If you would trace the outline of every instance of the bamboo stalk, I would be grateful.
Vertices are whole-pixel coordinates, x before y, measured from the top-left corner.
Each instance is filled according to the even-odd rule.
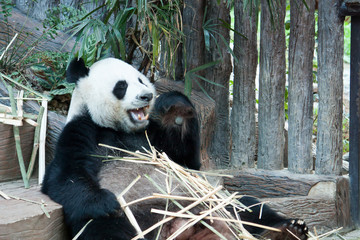
[[[213,208],[206,211],[202,214],[198,216],[197,217],[195,220],[189,220],[187,224],[185,224],[176,231],[169,237],[168,236],[167,240],[174,239],[178,236],[185,230],[191,227],[200,221],[205,217],[211,213],[215,212],[215,211],[220,209],[227,205],[229,201],[231,201],[234,195],[235,197],[236,193],[234,193],[223,201]],[[211,195],[207,196],[210,197]],[[180,213],[181,211],[177,212]]]
[[[81,234],[82,234],[85,229],[93,220],[94,219],[90,219],[83,227],[72,239],[73,240],[77,240]]]
[[[241,222],[241,224],[246,225],[257,227],[273,231],[280,232],[281,232],[281,230],[267,226],[250,222],[234,219],[225,218],[219,217],[209,216],[207,216],[202,219],[211,220],[213,220],[227,222],[231,222],[236,223]],[[151,212],[158,214],[182,218],[195,219],[199,218],[197,217],[199,216],[187,214],[181,214],[177,212],[171,212],[158,209],[152,209]]]
[[[17,100],[17,115],[18,119],[21,119],[22,121],[23,115],[23,101],[22,99],[24,92],[23,90],[20,90],[17,95],[18,95]]]
[[[219,186],[209,193],[204,196],[205,197],[200,198],[196,201],[184,208],[179,211],[178,213],[183,213],[191,209],[199,204],[205,199],[206,199],[210,196],[221,190],[222,188],[223,187]],[[152,231],[158,227],[175,218],[173,217],[170,217],[166,218],[149,228],[142,232],[145,235]],[[134,240],[135,240],[140,238],[141,237],[137,236],[133,238],[131,239]]]
[[[1,191],[0,192],[0,197],[1,195],[4,199],[9,200],[11,199],[8,195]]]
[[[17,37],[18,35],[18,33],[15,34],[15,35],[7,46],[2,54],[1,53],[0,60],[2,60],[2,58],[3,58],[5,54],[13,43]]]
[[[39,149],[39,138],[42,120],[44,112],[44,107],[41,106],[39,110],[39,114],[37,120],[37,125],[35,129],[34,137],[32,154],[31,155],[29,164],[27,172],[27,179],[29,180],[32,174],[38,149]]]
[[[122,207],[126,205],[125,199],[121,196],[118,199],[122,208],[123,208],[124,212],[135,229],[137,233],[139,238],[144,238],[144,235],[133,214],[129,207]]]
[[[29,188],[29,182],[26,176],[26,170],[22,153],[20,138],[19,127],[17,126],[13,126],[13,130],[16,148],[17,155],[19,164],[20,170],[24,184],[25,189],[26,188]],[[7,87],[10,99],[10,103],[13,115],[16,115],[16,108],[15,101],[13,97],[13,93],[12,88],[10,85],[7,85]]]
[[[47,110],[48,100],[46,99],[45,98],[42,102],[42,106],[44,109],[43,118],[42,116],[41,125],[39,139],[39,158],[38,178],[38,182],[40,185],[43,181],[43,180],[45,173],[45,147],[46,139],[47,119]]]

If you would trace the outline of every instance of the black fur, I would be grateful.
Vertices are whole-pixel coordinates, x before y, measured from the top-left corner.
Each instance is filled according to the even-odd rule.
[[[160,95],[156,100],[153,114],[151,115],[149,129],[151,143],[160,150],[168,154],[172,160],[191,169],[199,170],[201,165],[200,160],[200,146],[199,125],[196,112],[194,106],[186,96],[181,93],[176,91],[172,91]],[[182,123],[176,123],[176,119],[180,118],[182,119]]]
[[[100,126],[93,121],[88,112],[82,116],[75,117],[65,126],[59,138],[54,159],[47,168],[42,188],[42,192],[48,195],[55,201],[63,205],[65,221],[70,228],[71,236],[75,235],[89,220],[93,219],[79,239],[114,239],[129,240],[137,234],[122,211],[114,193],[101,187],[99,174],[104,164],[98,155],[105,156],[106,150],[97,144],[102,143],[134,151],[148,146],[144,131],[128,133]],[[154,110],[150,117],[150,123],[148,129],[149,136],[153,145],[160,150],[164,151],[176,162],[189,168],[200,169],[199,151],[200,147],[199,126],[195,109],[189,99],[179,92],[170,92],[160,95],[156,101]],[[306,239],[306,225],[295,224],[289,219],[280,216],[268,207],[264,205],[262,219],[258,219],[260,207],[255,207],[252,212],[239,212],[241,219],[283,229],[281,235],[267,235],[274,239],[280,239],[284,236],[288,237],[287,228],[296,233],[302,239]],[[69,81],[77,82],[76,78],[84,76],[88,71],[80,60],[71,62],[67,73]],[[143,223],[151,223],[154,219],[146,210],[136,212]],[[240,201],[249,206],[259,202],[253,198],[244,198]],[[247,227],[250,232],[256,234],[268,234],[257,228]],[[148,186],[142,186],[145,190]]]
[[[66,72],[67,77],[67,81],[70,83],[77,83],[77,81],[81,78],[86,76],[89,74],[89,70],[85,65],[84,61],[81,57],[80,59],[74,58],[69,65]]]

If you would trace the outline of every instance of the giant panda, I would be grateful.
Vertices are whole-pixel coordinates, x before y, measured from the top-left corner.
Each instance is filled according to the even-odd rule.
[[[149,148],[146,130],[151,143],[160,151],[165,152],[172,160],[189,169],[200,169],[199,147],[200,149],[199,124],[194,106],[186,96],[179,92],[164,93],[157,97],[153,84],[142,74],[130,65],[118,59],[109,58],[98,61],[88,69],[82,59],[75,59],[70,63],[66,73],[68,82],[76,84],[72,99],[66,124],[58,140],[54,159],[47,168],[41,191],[63,206],[65,223],[68,227],[70,237],[74,237],[79,231],[83,231],[78,239],[115,239],[128,240],[136,236],[136,231],[122,211],[116,195],[128,186],[137,175],[144,173],[165,182],[154,166],[145,166],[117,161],[104,163],[104,158],[109,155],[109,149],[99,146],[101,143],[133,151]],[[229,207],[229,211],[239,216],[243,220],[277,228],[281,230],[280,232],[267,231],[257,227],[245,226],[246,230],[255,235],[269,239],[307,239],[307,227],[303,221],[282,217],[267,206],[260,207],[256,198],[244,197],[239,200],[247,206],[254,206],[251,211],[235,213],[234,208]],[[142,228],[146,228],[161,220],[161,217],[150,213],[150,209],[155,206],[165,206],[165,201],[154,201],[137,204],[132,210]],[[201,226],[195,225],[176,239],[209,240],[220,238],[208,229]],[[142,197],[154,192],[153,187],[145,180],[141,180],[129,193],[130,200]],[[182,224],[182,219],[176,219],[163,227],[159,239],[166,239]],[[229,240],[234,238],[225,224],[216,221],[209,223]],[[146,239],[154,239],[156,234],[153,232],[146,235]],[[194,213],[202,209],[192,209]],[[176,189],[180,192],[185,190]]]

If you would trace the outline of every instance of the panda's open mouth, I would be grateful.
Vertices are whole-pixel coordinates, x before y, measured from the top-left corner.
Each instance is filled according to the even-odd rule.
[[[148,110],[149,108],[149,106],[145,106],[145,107],[133,109],[128,110],[128,112],[132,121],[137,122],[143,122],[147,120],[148,120],[149,116]]]

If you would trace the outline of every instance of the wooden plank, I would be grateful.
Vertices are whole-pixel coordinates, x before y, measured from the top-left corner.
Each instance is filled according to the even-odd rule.
[[[318,120],[316,166],[315,170],[317,174],[333,174],[340,175],[342,166],[342,124],[343,102],[343,63],[344,41],[344,30],[343,26],[344,18],[339,16],[337,10],[338,0],[330,0],[326,1],[319,1],[318,20],[318,78],[319,94],[320,98],[319,103]]]
[[[257,140],[256,135],[256,126],[255,115],[256,109],[255,105],[256,101],[255,86],[256,71],[258,59],[257,40],[257,27],[258,16],[255,2],[250,2],[248,7],[245,7],[243,1],[235,1],[234,11],[235,19],[235,30],[245,35],[246,39],[238,34],[234,34],[234,53],[238,61],[234,66],[233,97],[233,102],[231,114],[231,133],[232,137],[231,158],[231,166],[246,168],[255,166]],[[250,14],[250,8],[252,12]]]
[[[303,0],[290,0],[291,21],[289,47],[289,73],[288,104],[289,108],[288,121],[288,145],[291,149],[288,150],[288,167],[290,171],[298,173],[309,173],[313,168],[312,150],[313,112],[313,64],[315,40],[315,19],[314,15],[315,9],[315,0],[306,0],[308,8],[304,5]]]
[[[286,78],[285,47],[286,49],[285,39],[284,20],[286,8],[286,0],[273,1],[271,10],[267,0],[261,0],[261,25],[260,48],[260,61],[259,84],[259,123],[258,128],[259,134],[258,157],[258,168],[279,170],[283,168],[285,138],[284,137],[284,123],[285,119],[284,112],[285,82]]]
[[[52,218],[47,218],[41,209],[39,204],[32,203],[27,201],[13,199],[9,200],[0,197],[0,239],[28,239],[30,240],[35,239],[39,240],[46,239],[66,239],[66,233],[63,222],[62,207],[49,199],[48,197],[40,192],[40,186],[36,185],[35,178],[31,183],[32,186],[28,189],[24,189],[22,181],[9,182],[5,183],[0,183],[0,190],[9,195],[38,202],[44,201],[46,204],[46,208]]]
[[[360,65],[360,48],[358,44],[360,41],[360,17],[352,17],[351,40],[351,52],[350,75],[350,141],[349,164],[349,173],[351,181],[351,208],[352,216],[354,223],[360,226],[360,198],[359,194],[360,190],[360,104],[359,106],[360,98],[360,71],[359,73]]]
[[[204,55],[205,63],[219,61],[215,66],[207,68],[204,72],[204,77],[211,82],[200,81],[200,83],[215,103],[215,116],[217,120],[213,125],[213,134],[209,149],[211,156],[211,161],[215,163],[216,168],[227,168],[230,163],[230,125],[229,118],[230,114],[229,101],[229,81],[232,70],[231,56],[228,49],[230,42],[230,32],[228,28],[224,27],[223,21],[230,24],[230,10],[227,3],[224,1],[212,0],[206,0],[206,10],[205,21],[209,21],[213,24],[212,31],[217,33],[208,39],[209,41],[210,51],[204,51]],[[213,84],[215,82],[223,87],[220,87]],[[204,44],[201,48],[205,49]]]

